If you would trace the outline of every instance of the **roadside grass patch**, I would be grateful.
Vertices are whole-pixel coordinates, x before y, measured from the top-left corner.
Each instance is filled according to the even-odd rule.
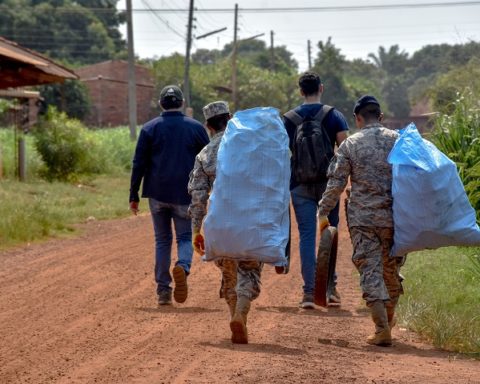
[[[75,184],[39,181],[23,183],[10,180],[0,181],[0,250],[17,244],[39,240],[51,236],[65,235],[74,232],[74,224],[84,222],[88,219],[105,219],[123,217],[130,214],[128,207],[129,174],[124,173],[114,176],[100,176],[90,180],[84,184],[79,183]]]
[[[418,252],[408,255],[406,264],[402,269],[402,273],[405,277],[404,285],[405,295],[400,299],[398,309],[399,319],[402,324],[426,338],[435,346],[449,351],[463,353],[480,359],[480,248],[449,247],[436,250]]]

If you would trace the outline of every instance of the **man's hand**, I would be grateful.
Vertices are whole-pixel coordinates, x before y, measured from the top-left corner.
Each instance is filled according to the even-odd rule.
[[[130,204],[130,208],[131,212],[136,216],[139,211],[139,202],[131,201]]]
[[[192,244],[195,251],[196,252],[202,256],[205,254],[205,250],[204,239],[203,235],[199,232],[193,232],[192,237]]]
[[[326,229],[330,224],[328,219],[327,216],[319,216],[318,214],[317,219],[318,217],[318,223],[320,231],[321,234],[325,228]]]

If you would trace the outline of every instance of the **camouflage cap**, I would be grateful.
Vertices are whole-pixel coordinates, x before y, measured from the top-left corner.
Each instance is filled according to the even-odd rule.
[[[230,113],[228,103],[225,101],[218,101],[210,103],[202,108],[203,112],[203,113],[206,120],[218,115]]]

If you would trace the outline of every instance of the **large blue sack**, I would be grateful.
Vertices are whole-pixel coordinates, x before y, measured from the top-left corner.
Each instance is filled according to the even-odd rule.
[[[225,258],[248,260],[256,260],[269,263],[286,263],[285,249],[289,238],[289,200],[290,162],[289,139],[277,109],[268,107],[251,109],[237,112],[229,122],[219,147],[215,180],[204,225],[206,260]]]
[[[470,204],[457,170],[456,164],[440,151],[430,142],[422,138],[413,122],[401,133],[388,157],[388,162],[392,164],[393,180],[392,186],[394,230],[394,245],[391,252],[391,256],[403,256],[410,252],[426,249],[434,249],[445,246],[480,246],[480,229],[476,222],[475,212]]]

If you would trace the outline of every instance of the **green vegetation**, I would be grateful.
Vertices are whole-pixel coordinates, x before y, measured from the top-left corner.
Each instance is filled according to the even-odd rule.
[[[457,164],[461,178],[470,201],[477,213],[477,221],[480,217],[480,110],[477,97],[471,90],[467,89],[464,93],[456,93],[457,98],[449,106],[450,114],[440,114],[435,121],[435,127],[430,136],[432,140],[438,148]]]
[[[39,240],[51,236],[65,235],[74,232],[75,224],[95,219],[108,219],[129,215],[128,202],[129,174],[125,173],[114,176],[100,176],[91,180],[86,184],[70,184],[58,182],[51,183],[40,181],[25,183],[9,180],[0,181],[0,249],[19,244]]]
[[[16,164],[17,160],[16,153],[17,149],[16,138],[23,134],[17,131],[17,137],[12,126],[7,128],[0,128],[0,150],[3,166],[3,177],[11,179],[16,177]],[[23,135],[26,143],[27,161],[27,174],[31,177],[36,178],[43,166],[43,162],[35,147],[34,138],[31,134]]]
[[[2,155],[4,180],[0,180],[0,247],[4,248],[13,245],[42,239],[51,236],[66,234],[74,231],[74,224],[83,222],[88,219],[105,219],[119,217],[129,214],[128,207],[129,172],[135,144],[130,140],[128,127],[123,127],[94,131],[88,130],[75,120],[67,119],[65,115],[51,111],[48,123],[33,135],[24,135],[27,146],[27,183],[21,183],[15,180],[15,137],[13,128],[0,129],[0,146]],[[47,167],[36,147],[44,145],[48,148],[46,152],[51,154],[52,169]],[[76,159],[81,166],[72,170],[72,159]],[[41,176],[45,176],[53,182],[42,181]],[[68,183],[56,181],[58,179],[68,179]],[[80,157],[76,157],[75,151],[80,151]]]
[[[405,277],[404,285],[405,294],[399,301],[399,315],[400,323],[415,331],[429,340],[437,347],[454,352],[459,352],[480,358],[480,248],[462,248],[452,247],[429,251],[417,252],[408,256],[406,264],[402,269],[402,273]]]
[[[31,134],[23,135],[25,139],[27,148],[27,179],[34,180],[42,177],[48,180],[78,181],[87,179],[93,175],[107,174],[114,175],[130,170],[135,144],[130,139],[130,133],[128,127],[123,127],[95,130],[90,130],[85,127],[77,120],[68,119],[64,113],[59,113],[52,110],[47,115],[42,126],[36,128]],[[16,149],[15,134],[13,127],[0,129],[0,150],[2,157],[4,178],[15,178]]]
[[[39,129],[35,135],[35,145],[37,150],[40,154],[45,165],[42,175],[48,180],[75,181],[80,175],[85,174],[98,173],[100,165],[92,154],[91,150],[95,151],[96,143],[87,139],[87,130],[80,121],[67,118],[66,113],[58,113],[55,109],[51,108],[40,124]]]
[[[85,64],[98,62],[111,59],[116,56],[121,56],[125,54],[126,46],[119,29],[120,25],[125,21],[125,15],[115,8],[119,0],[84,0],[80,1],[66,0],[0,0],[0,35],[21,45],[43,53],[54,59],[74,64]]]

